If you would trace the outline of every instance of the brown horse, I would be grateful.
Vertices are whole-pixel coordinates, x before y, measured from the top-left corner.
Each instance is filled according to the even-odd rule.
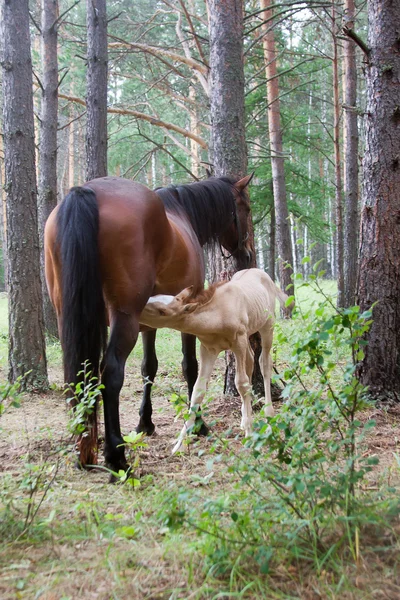
[[[45,228],[45,264],[48,289],[57,314],[64,361],[64,375],[66,383],[76,383],[84,361],[89,361],[93,376],[102,375],[105,426],[105,462],[112,470],[127,469],[125,458],[119,420],[119,394],[123,383],[125,362],[136,343],[139,331],[139,317],[149,297],[160,293],[174,295],[191,284],[197,292],[203,287],[205,273],[202,245],[217,241],[233,255],[239,269],[248,267],[251,257],[247,232],[249,205],[245,190],[252,176],[248,176],[238,181],[225,177],[151,191],[142,185],[128,180],[111,177],[99,178],[72,189],[51,214]],[[97,463],[97,435],[96,416],[93,412],[87,431],[78,442],[80,464],[84,465]],[[145,337],[142,373],[147,381],[153,381],[158,366],[154,350],[155,332],[148,332]],[[197,376],[194,336],[185,336],[183,341],[185,375],[191,392]],[[150,433],[155,429],[151,419],[150,385],[146,385],[140,413],[139,430]],[[110,324],[110,336],[107,344],[107,324]]]

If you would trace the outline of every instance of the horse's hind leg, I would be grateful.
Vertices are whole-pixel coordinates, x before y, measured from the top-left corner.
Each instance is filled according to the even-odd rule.
[[[112,314],[111,323],[111,334],[102,365],[102,383],[105,387],[102,391],[104,406],[105,434],[105,445],[104,454],[107,466],[117,472],[121,469],[126,470],[128,466],[125,457],[120,427],[119,410],[119,394],[123,384],[125,363],[137,340],[139,329],[138,319],[131,315],[127,315],[116,311]]]
[[[182,344],[182,354],[183,352],[182,368],[183,374],[188,387],[188,399],[191,400],[192,395],[198,372],[198,364],[196,356],[196,336],[189,334],[183,333],[181,334]],[[203,420],[200,415],[196,417],[196,433],[201,436],[207,436],[210,430]]]
[[[148,331],[142,332],[143,352],[143,358],[141,371],[144,385],[142,401],[139,412],[140,417],[139,422],[136,428],[137,433],[143,432],[148,435],[152,435],[155,429],[155,427],[152,421],[152,409],[151,394],[152,388],[158,367],[158,363],[155,348],[156,330],[150,330]]]

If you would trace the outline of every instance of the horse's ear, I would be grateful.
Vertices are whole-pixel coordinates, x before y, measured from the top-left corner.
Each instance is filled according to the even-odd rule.
[[[179,301],[183,301],[190,297],[192,295],[193,291],[193,285],[191,285],[180,292],[175,298]]]
[[[208,178],[212,177],[212,173],[210,169],[206,168],[205,170],[206,170],[207,179]]]
[[[252,179],[254,175],[254,172],[252,172],[252,173],[244,177],[238,181],[235,185],[236,188],[240,191],[242,191],[248,186]]]

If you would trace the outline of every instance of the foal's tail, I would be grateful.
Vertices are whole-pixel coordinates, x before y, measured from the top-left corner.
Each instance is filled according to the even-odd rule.
[[[295,304],[293,300],[288,307],[286,307],[286,302],[288,299],[288,295],[282,291],[279,287],[275,285],[276,291],[276,297],[278,298],[280,305],[282,309],[286,308],[290,310],[294,309]]]
[[[92,376],[98,377],[100,358],[106,344],[107,332],[106,312],[102,289],[100,266],[98,237],[99,231],[99,213],[95,193],[88,187],[76,187],[71,189],[59,207],[57,218],[57,240],[60,250],[62,277],[61,284],[62,290],[61,340],[64,362],[64,377],[66,383],[76,383],[83,378],[77,375],[83,368],[83,362],[88,361]],[[95,408],[89,417],[88,430],[79,443],[81,464],[94,464],[97,456],[97,416]]]

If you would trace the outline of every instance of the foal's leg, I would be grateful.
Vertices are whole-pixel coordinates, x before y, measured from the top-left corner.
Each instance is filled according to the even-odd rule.
[[[140,419],[135,431],[139,432],[143,432],[148,435],[152,435],[155,429],[152,419],[152,409],[151,394],[152,388],[158,367],[158,363],[155,349],[156,329],[142,332],[143,352],[143,358],[141,368],[144,386],[143,391],[142,402],[139,411]]]
[[[128,466],[125,457],[120,427],[119,412],[119,395],[124,379],[124,369],[126,361],[137,340],[139,328],[138,318],[118,312],[113,312],[111,320],[111,335],[103,361],[102,382],[104,386],[102,392],[104,404],[105,436],[105,447],[104,452],[106,463],[112,470],[117,471],[121,469],[126,470]]]
[[[219,352],[211,352],[201,344],[200,349],[200,367],[198,376],[193,389],[190,406],[190,414],[181,431],[179,438],[172,451],[173,454],[178,451],[182,444],[184,438],[188,429],[194,425],[196,417],[196,407],[200,407],[202,401],[206,392],[208,383],[216,360],[218,356]]]
[[[251,379],[245,366],[249,367],[250,363],[249,345],[247,337],[241,337],[233,349],[236,359],[236,370],[235,383],[242,400],[242,414],[241,427],[244,431],[246,437],[251,434],[252,424],[252,400]]]
[[[259,361],[264,381],[265,397],[265,412],[267,416],[274,416],[274,410],[272,405],[271,390],[272,357],[270,353],[273,340],[273,326],[272,322],[268,322],[260,331],[262,343],[262,352]]]
[[[254,352],[249,342],[247,346],[246,359],[246,374],[251,382],[252,378],[254,367]]]
[[[193,390],[198,374],[198,363],[196,357],[196,336],[189,334],[183,333],[181,334],[182,344],[182,351],[183,355],[182,366],[183,373],[188,387],[188,397],[190,402],[192,396]],[[196,417],[196,422],[198,426],[195,431],[199,435],[205,436],[209,434],[209,429],[202,419],[200,415]]]

